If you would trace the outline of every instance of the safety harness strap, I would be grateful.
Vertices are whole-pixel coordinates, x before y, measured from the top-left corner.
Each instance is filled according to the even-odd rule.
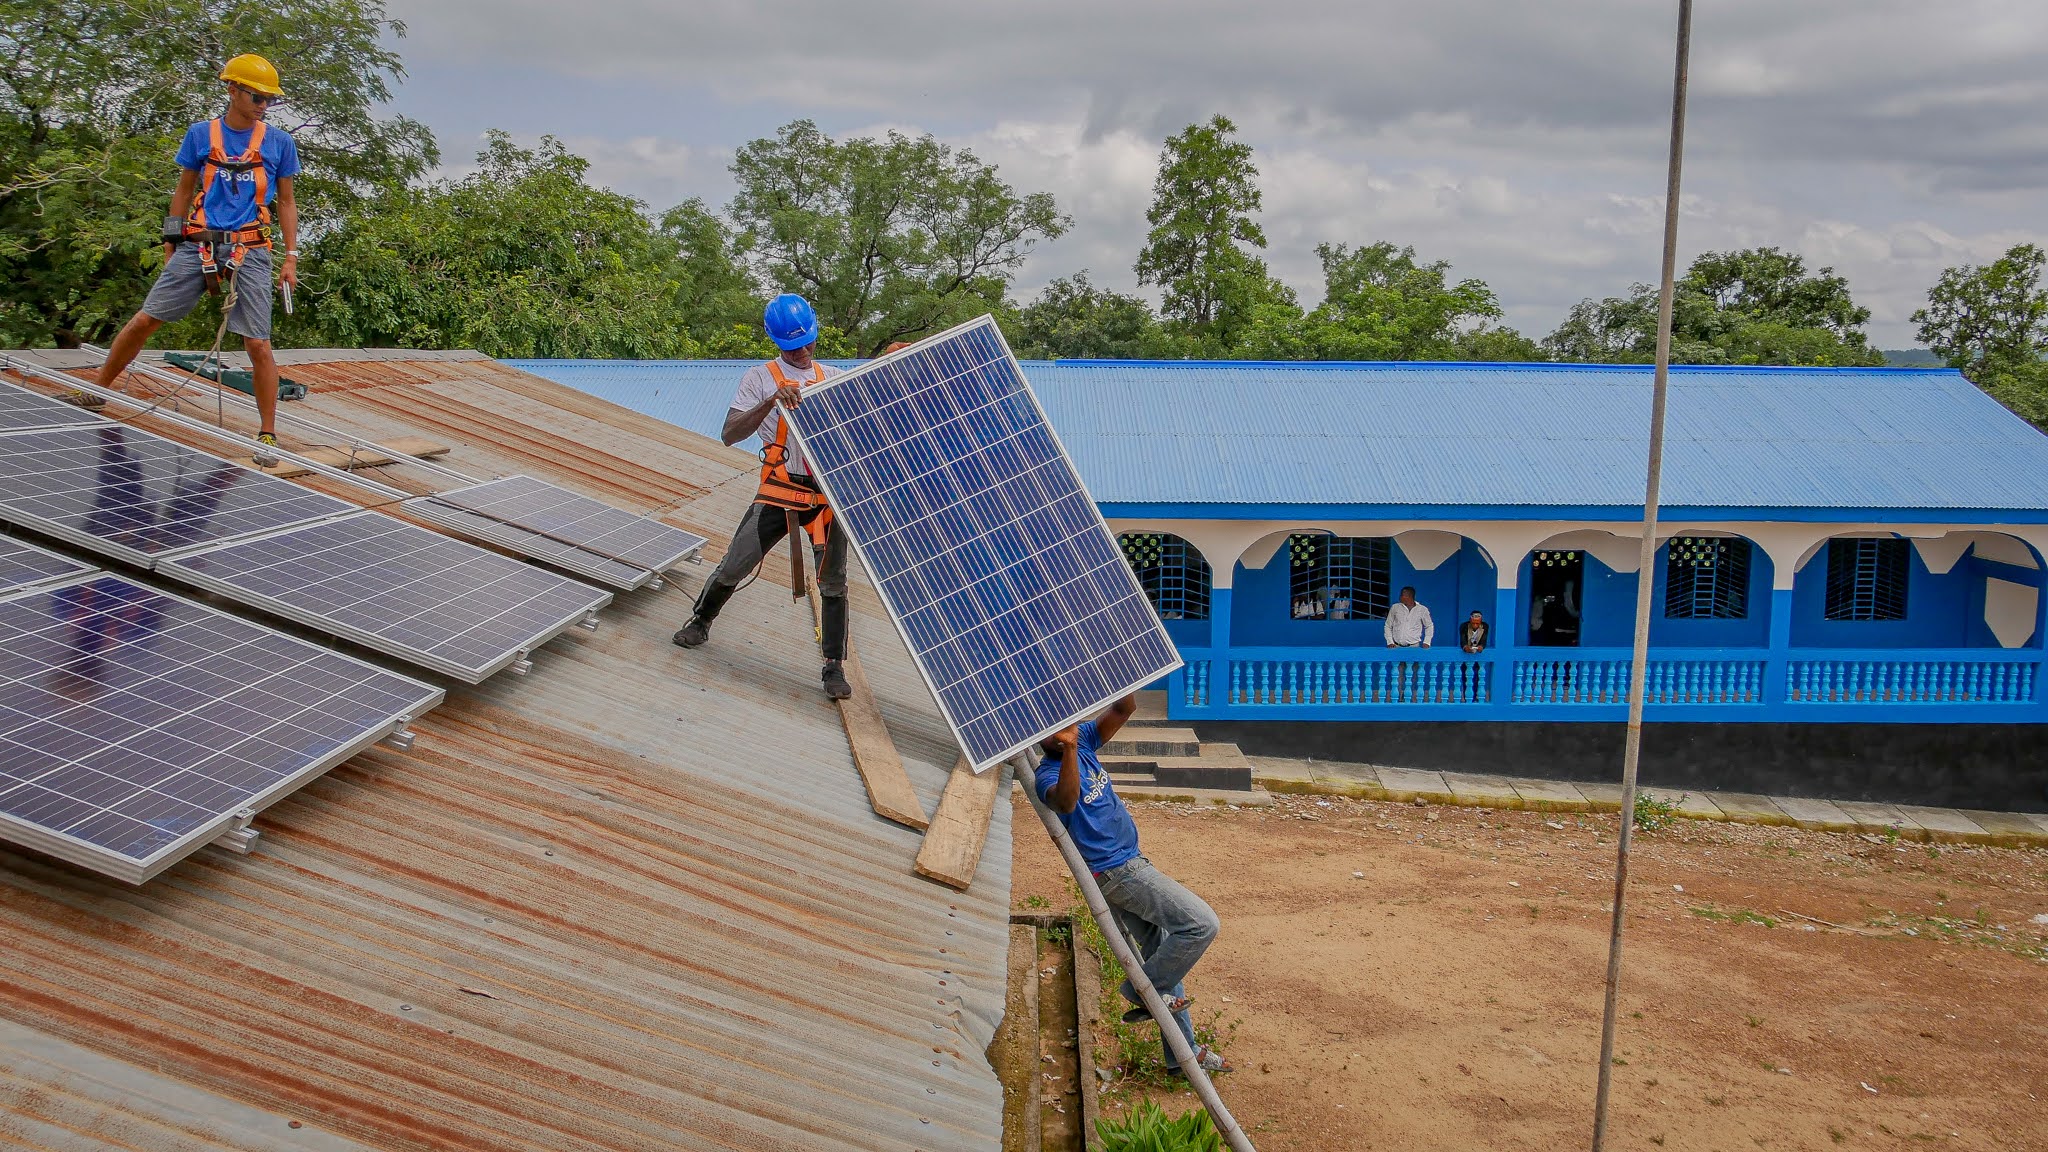
[[[797,482],[788,471],[788,419],[778,414],[776,435],[761,451],[763,463],[755,503],[797,512],[821,511],[804,526],[813,543],[821,548],[825,545],[833,514],[825,495],[809,485]],[[779,387],[787,387],[819,382],[824,378],[822,366],[814,366],[815,375],[810,380],[792,381],[783,371],[779,357],[766,365]]]

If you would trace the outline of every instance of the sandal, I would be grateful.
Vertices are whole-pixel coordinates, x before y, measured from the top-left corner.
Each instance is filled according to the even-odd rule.
[[[1141,1005],[1128,1009],[1121,1019],[1126,1023],[1136,1023],[1149,1019],[1151,1014],[1146,1007]],[[1184,1011],[1193,1003],[1195,998],[1191,995],[1176,998],[1166,1002],[1170,1014],[1177,1014]]]
[[[1235,1069],[1225,1058],[1207,1045],[1196,1047],[1195,1053],[1198,1063],[1204,1071],[1213,1075],[1231,1072]],[[1185,1078],[1185,1071],[1177,1066],[1166,1070],[1170,1076]]]

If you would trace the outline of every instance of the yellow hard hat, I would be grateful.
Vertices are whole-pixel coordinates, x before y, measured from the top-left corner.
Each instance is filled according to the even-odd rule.
[[[258,92],[273,95],[282,95],[279,75],[276,68],[266,59],[256,54],[241,54],[228,61],[220,73],[219,79],[238,84]]]

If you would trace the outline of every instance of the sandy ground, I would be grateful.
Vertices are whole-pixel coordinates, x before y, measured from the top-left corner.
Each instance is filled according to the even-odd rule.
[[[1414,806],[1286,796],[1275,809],[1211,809],[1169,804],[1132,805],[1148,857],[1213,904],[1224,930],[1189,982],[1199,1019],[1221,1009],[1236,1024],[1226,1051],[1238,1070],[1219,1081],[1226,1100],[1262,1150],[1581,1149],[1590,1142],[1617,817]],[[1684,821],[1635,841],[1609,1148],[1707,1150],[1877,1148],[2048,1149],[2048,921],[2048,852],[1926,845],[1880,838]],[[1013,898],[1069,906],[1065,869],[1019,793]],[[1195,1106],[1186,1092],[1153,1092],[1172,1113]]]

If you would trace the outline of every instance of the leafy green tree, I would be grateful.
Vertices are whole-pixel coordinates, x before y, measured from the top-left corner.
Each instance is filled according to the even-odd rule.
[[[1516,331],[1492,326],[1503,315],[1496,296],[1483,280],[1448,281],[1449,262],[1417,263],[1414,249],[1384,242],[1352,248],[1342,244],[1317,246],[1325,277],[1325,300],[1307,319],[1320,358],[1347,360],[1537,359],[1542,351]]]
[[[1163,290],[1162,313],[1200,342],[1226,351],[1234,342],[1233,331],[1250,325],[1271,331],[1291,325],[1286,309],[1294,304],[1292,292],[1270,276],[1263,261],[1251,251],[1266,247],[1265,234],[1253,217],[1262,204],[1251,147],[1235,139],[1236,126],[1226,117],[1216,114],[1208,123],[1192,125],[1165,142],[1147,220],[1152,227],[1135,265],[1140,284],[1157,285]]]
[[[1981,267],[1966,265],[1946,269],[1929,292],[1928,305],[1912,314],[1920,341],[1984,390],[2039,427],[2048,429],[2048,354],[2048,290],[2041,285],[2048,254],[2034,244],[2020,244],[2008,250],[2001,258]]]
[[[762,329],[763,296],[743,261],[743,254],[730,228],[698,199],[694,198],[662,214],[659,231],[676,249],[676,309],[691,340],[698,346],[698,355],[722,358],[770,358],[778,353]]]
[[[1862,328],[1871,314],[1853,302],[1846,280],[1827,267],[1809,275],[1802,257],[1769,247],[1724,253],[1706,253],[1697,258],[1674,287],[1672,357],[1675,363],[1834,366],[1882,365],[1883,353],[1870,347]],[[1646,363],[1654,360],[1658,306],[1656,289],[1639,282],[1623,297],[1581,301],[1543,343],[1554,359],[1590,362]]]
[[[1158,320],[1147,302],[1138,297],[1096,287],[1084,271],[1053,281],[1044,287],[1033,303],[1016,310],[1010,326],[1016,353],[1021,357],[1037,359],[1102,358],[1128,359],[1159,355],[1162,348]]]
[[[378,0],[280,0],[206,5],[198,0],[0,0],[0,340],[31,344],[105,340],[138,307],[160,263],[159,231],[178,173],[172,157],[188,124],[218,114],[224,103],[217,70],[234,53],[259,52],[280,67],[288,99],[271,113],[271,122],[294,132],[305,170],[295,184],[307,238],[330,226],[338,214],[384,187],[417,178],[438,159],[426,128],[406,118],[375,115],[403,70],[390,42],[405,31]]]
[[[1056,238],[1071,225],[1048,193],[1016,194],[991,165],[926,135],[913,139],[893,131],[881,140],[863,137],[837,142],[809,120],[798,120],[741,148],[730,167],[740,189],[726,209],[755,273],[764,283],[809,297],[826,327],[841,333],[856,354],[876,355],[892,341],[917,338],[984,312],[1001,310],[1009,281],[1039,238]]]
[[[504,133],[492,132],[474,173],[463,179],[385,191],[316,241],[306,277],[310,321],[322,341],[344,346],[467,347],[498,357],[689,357],[705,351],[690,326],[701,323],[705,342],[732,341],[739,317],[750,313],[757,328],[759,302],[744,299],[744,275],[728,263],[730,243],[698,204],[683,204],[657,226],[638,201],[586,183],[587,163],[548,137],[535,149],[520,148]]]

